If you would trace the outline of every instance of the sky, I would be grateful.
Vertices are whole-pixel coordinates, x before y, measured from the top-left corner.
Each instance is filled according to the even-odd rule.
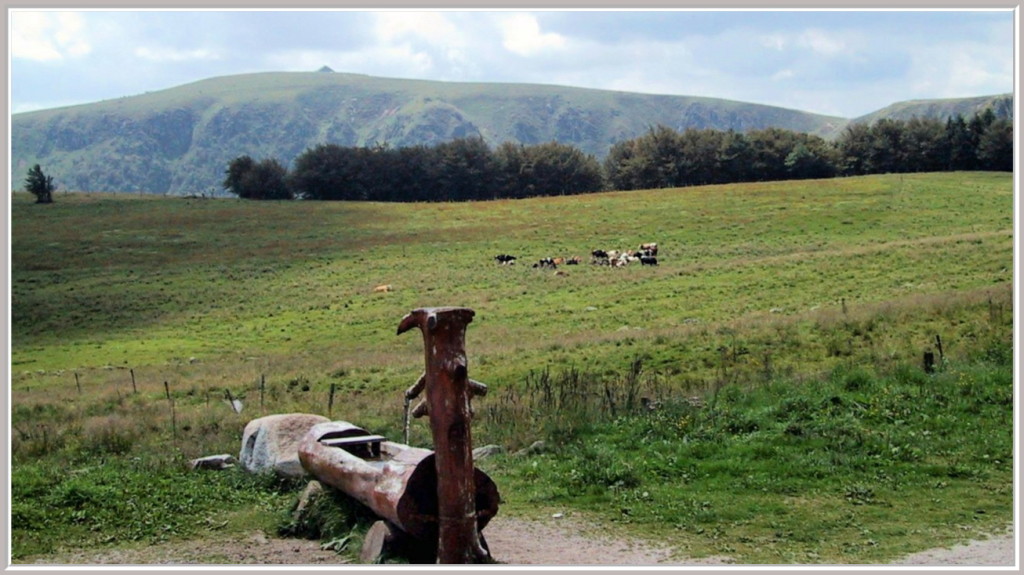
[[[8,76],[11,113],[94,102],[166,89],[212,77],[267,71],[314,71],[325,65],[336,71],[386,77],[463,82],[536,83],[657,94],[721,98],[849,118],[860,116],[900,101],[997,95],[1014,91],[1016,15],[1013,10],[809,11],[588,10],[554,11],[436,10],[418,12],[347,10],[236,10],[222,11],[122,9],[114,10],[48,11],[10,9],[9,16]]]

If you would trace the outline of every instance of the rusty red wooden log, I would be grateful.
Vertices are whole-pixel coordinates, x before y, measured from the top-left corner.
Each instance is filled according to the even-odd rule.
[[[438,564],[464,564],[485,562],[491,558],[478,531],[472,450],[470,398],[484,386],[470,384],[465,348],[465,330],[475,314],[472,309],[455,307],[414,309],[400,321],[398,335],[416,327],[421,330],[424,340],[426,370],[423,379],[407,392],[407,397],[419,388],[424,390],[434,444],[436,470],[439,480],[437,486],[438,521]]]
[[[427,546],[433,548],[438,540],[437,474],[434,453],[428,450],[388,441],[381,441],[355,425],[342,421],[332,421],[314,425],[299,444],[299,459],[304,469],[323,483],[340,490]],[[473,468],[475,499],[474,515],[478,528],[482,530],[497,511],[500,496],[494,483],[483,471]],[[379,453],[371,445],[379,440]],[[365,444],[358,439],[365,438]]]

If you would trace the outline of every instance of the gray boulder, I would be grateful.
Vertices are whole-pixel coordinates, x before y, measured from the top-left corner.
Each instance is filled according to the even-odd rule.
[[[250,421],[244,428],[239,462],[246,471],[257,473],[273,472],[282,477],[301,478],[307,475],[299,460],[298,449],[301,441],[313,425],[329,421],[327,417],[311,414],[293,413],[270,415]]]
[[[477,460],[504,453],[504,448],[498,445],[491,444],[473,449],[472,453],[474,460]]]
[[[514,455],[519,457],[533,455],[541,453],[546,451],[546,445],[544,441],[538,440],[533,443],[528,447],[522,449],[514,453]]]
[[[310,509],[314,500],[324,494],[325,490],[322,484],[316,480],[311,480],[300,494],[295,507],[292,513],[293,522],[297,524],[309,518]]]

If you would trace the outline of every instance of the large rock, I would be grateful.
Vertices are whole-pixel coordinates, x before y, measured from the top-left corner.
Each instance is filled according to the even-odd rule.
[[[314,425],[329,421],[327,417],[311,414],[294,413],[270,415],[250,421],[244,429],[239,460],[245,470],[254,473],[272,472],[284,477],[300,478],[307,475],[299,460],[298,453],[299,444],[306,434]]]
[[[498,445],[491,444],[473,449],[472,453],[474,461],[501,454],[505,452],[504,448]]]

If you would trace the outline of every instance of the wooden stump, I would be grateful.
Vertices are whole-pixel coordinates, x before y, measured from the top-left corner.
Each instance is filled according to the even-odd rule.
[[[373,524],[365,535],[359,558],[362,564],[373,564],[380,563],[391,557],[402,557],[411,563],[430,564],[436,562],[436,545],[430,542],[415,539],[394,525],[384,520],[379,520]]]
[[[361,563],[368,564],[377,563],[382,560],[389,547],[394,537],[392,530],[385,521],[379,520],[373,524],[366,534],[363,543],[359,558]]]

